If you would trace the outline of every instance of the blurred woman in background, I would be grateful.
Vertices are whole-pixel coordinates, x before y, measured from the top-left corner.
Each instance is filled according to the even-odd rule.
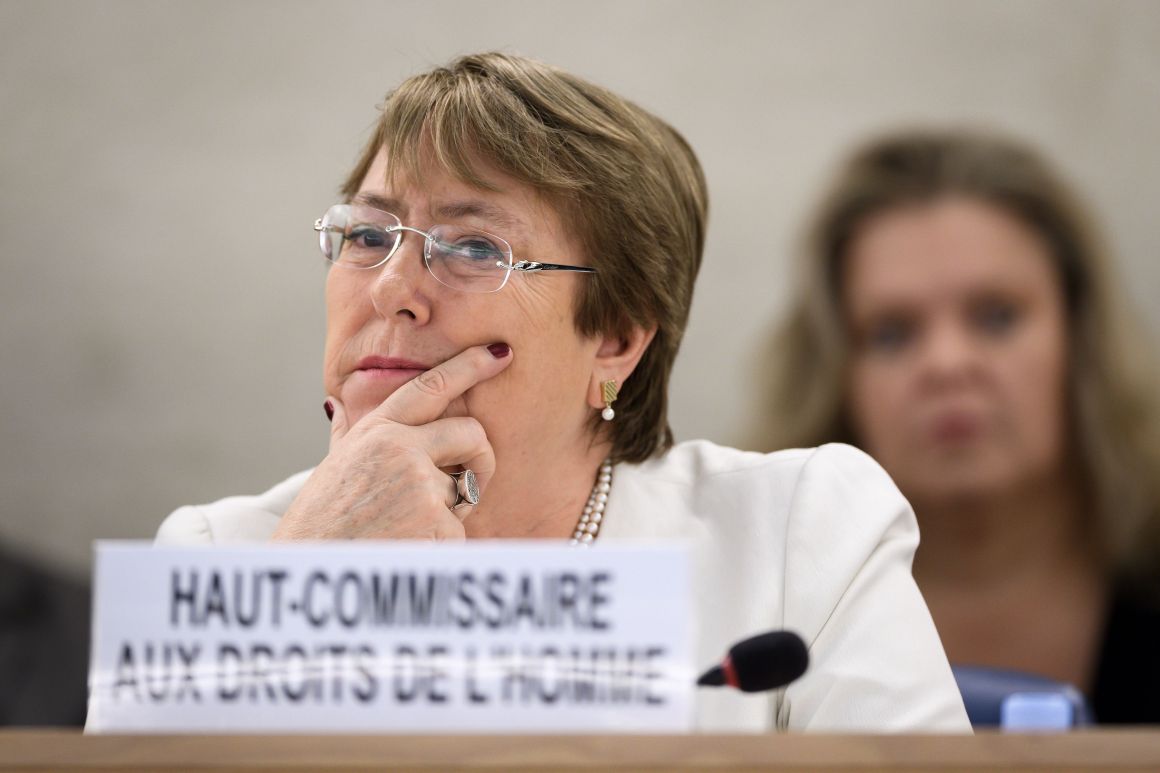
[[[1150,349],[1132,325],[1123,298],[1114,292],[1108,251],[1078,199],[1034,150],[1003,137],[963,131],[914,131],[884,137],[855,153],[841,171],[811,224],[794,303],[772,350],[773,407],[762,443],[774,449],[842,441],[860,446],[884,466],[916,509],[923,537],[913,568],[952,663],[1000,667],[1035,673],[1076,685],[1089,695],[1098,722],[1160,722],[1160,459],[1160,418]]]

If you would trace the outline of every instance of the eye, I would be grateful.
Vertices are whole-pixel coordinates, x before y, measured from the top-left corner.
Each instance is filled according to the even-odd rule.
[[[1015,327],[1019,320],[1021,313],[1019,308],[1016,304],[1009,301],[998,299],[989,299],[977,305],[971,312],[971,319],[976,328],[987,335],[1000,336],[1007,334]]]
[[[347,241],[357,248],[380,250],[388,247],[392,242],[393,235],[378,227],[367,225],[356,225],[351,228],[349,233],[345,237]]]
[[[460,259],[472,262],[482,262],[490,265],[505,258],[504,250],[485,237],[478,235],[467,235],[456,239],[455,241],[437,240],[435,244],[436,249],[443,257]]]
[[[876,321],[867,328],[862,338],[862,345],[865,350],[873,353],[888,354],[895,353],[903,349],[915,338],[915,324],[911,320],[900,317],[887,317]]]

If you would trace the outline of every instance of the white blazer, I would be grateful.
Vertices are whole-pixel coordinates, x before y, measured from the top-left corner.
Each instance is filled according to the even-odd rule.
[[[698,666],[708,668],[736,641],[770,629],[791,629],[803,637],[811,654],[806,675],[782,691],[747,695],[720,688],[699,690],[696,700],[696,729],[709,732],[759,732],[777,730],[912,732],[970,732],[969,722],[934,625],[910,571],[919,533],[913,511],[884,471],[862,451],[840,444],[763,455],[696,441],[680,444],[661,457],[641,464],[617,464],[599,541],[658,538],[687,540],[694,552]],[[230,497],[208,505],[180,507],[163,522],[156,540],[161,544],[218,543],[267,539],[309,475],[305,470],[258,496]]]

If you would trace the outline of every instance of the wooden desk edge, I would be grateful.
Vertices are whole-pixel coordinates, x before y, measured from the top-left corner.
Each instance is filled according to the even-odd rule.
[[[646,770],[725,768],[735,770],[885,770],[908,769],[940,770],[999,769],[1040,770],[1160,770],[1160,728],[1097,730],[1056,735],[981,734],[974,736],[907,735],[801,735],[545,736],[220,735],[83,735],[76,730],[0,729],[0,771],[221,770],[353,771],[382,769],[405,770]]]

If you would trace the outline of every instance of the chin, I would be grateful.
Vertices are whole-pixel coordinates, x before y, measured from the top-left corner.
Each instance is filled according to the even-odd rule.
[[[1011,490],[1018,482],[1018,476],[1013,473],[1013,467],[995,458],[985,459],[942,460],[942,463],[927,461],[919,474],[908,476],[899,476],[899,484],[908,497],[928,503],[967,504],[999,496]]]
[[[361,418],[375,409],[394,392],[396,388],[384,389],[372,389],[365,386],[353,386],[348,384],[338,392],[351,426]]]

